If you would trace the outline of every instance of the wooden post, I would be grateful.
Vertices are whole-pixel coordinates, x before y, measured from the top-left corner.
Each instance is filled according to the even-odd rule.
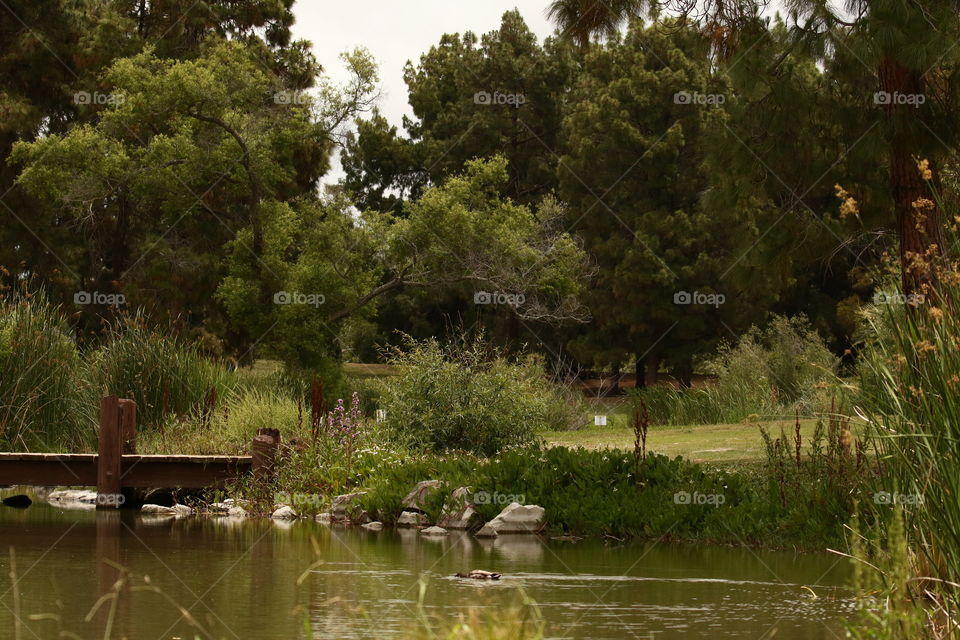
[[[280,433],[278,429],[260,428],[253,440],[251,449],[252,461],[252,468],[254,480],[257,484],[266,484],[272,480],[276,472],[276,459],[280,441]]]
[[[101,398],[101,407],[97,470],[97,509],[115,508],[119,506],[121,491],[121,442],[120,419],[120,401],[117,396],[109,395]]]
[[[124,455],[131,455],[136,453],[136,401],[128,399],[120,399],[119,402],[121,429],[121,453]]]

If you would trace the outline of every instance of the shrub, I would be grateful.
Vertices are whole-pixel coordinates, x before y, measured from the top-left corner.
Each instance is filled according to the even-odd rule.
[[[81,359],[64,316],[59,308],[51,305],[42,295],[30,297],[16,297],[0,302],[0,445],[4,450],[75,449],[88,447],[95,438],[95,407],[84,397],[85,386],[81,379]]]
[[[490,349],[479,338],[472,342],[444,347],[435,340],[418,341],[406,340],[406,350],[393,352],[391,359],[401,374],[379,382],[379,405],[386,413],[383,427],[392,439],[412,448],[440,451],[456,450],[493,455],[506,448],[534,443],[540,430],[564,428],[558,421],[567,420],[564,397],[546,380],[542,367],[533,359],[510,360]]]
[[[806,415],[828,408],[830,402],[827,384],[834,379],[838,361],[803,317],[789,319],[777,316],[762,330],[753,327],[741,337],[735,345],[722,345],[716,356],[706,364],[706,370],[716,376],[716,382],[695,390],[678,390],[656,387],[638,390],[634,394],[646,402],[653,422],[657,424],[703,424],[740,421],[752,415],[763,416],[783,415],[798,411]]]
[[[547,449],[528,448],[507,451],[496,458],[428,454],[372,466],[368,474],[356,480],[368,493],[362,505],[376,519],[392,523],[402,511],[401,500],[418,481],[437,479],[445,483],[444,498],[455,488],[463,486],[496,498],[475,507],[485,521],[497,516],[509,499],[546,508],[550,530],[576,534],[723,540],[743,544],[759,543],[815,545],[838,542],[843,522],[834,511],[810,512],[806,503],[781,503],[777,488],[752,475],[708,468],[685,460],[650,453],[638,461],[632,452],[613,450],[596,451],[555,447]],[[815,519],[804,523],[800,513],[814,514]],[[437,510],[438,505],[428,505],[428,512]]]

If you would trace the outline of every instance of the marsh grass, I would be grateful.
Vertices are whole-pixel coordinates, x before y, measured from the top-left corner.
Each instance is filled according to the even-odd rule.
[[[138,429],[145,430],[161,428],[171,415],[182,419],[192,414],[203,415],[213,410],[223,398],[230,395],[237,388],[238,378],[224,367],[204,356],[197,348],[169,335],[164,335],[149,327],[143,317],[134,317],[123,321],[111,329],[101,347],[90,354],[87,360],[88,377],[97,394],[112,394],[135,400],[137,404]]]
[[[545,637],[546,625],[538,605],[521,589],[517,590],[517,604],[505,607],[471,607],[457,614],[453,619],[429,613],[425,605],[428,583],[421,579],[419,586],[417,609],[417,625],[402,636],[408,640],[541,640]]]
[[[89,388],[83,376],[83,362],[73,340],[63,309],[47,302],[44,294],[19,295],[0,301],[0,450],[29,450],[46,449],[87,450],[95,439],[95,406],[90,401]]]

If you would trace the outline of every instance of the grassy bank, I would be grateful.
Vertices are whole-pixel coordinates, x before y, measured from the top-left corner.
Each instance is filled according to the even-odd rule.
[[[716,463],[761,462],[765,456],[765,448],[760,428],[765,427],[778,434],[781,429],[792,432],[794,428],[794,420],[775,420],[770,421],[728,424],[672,426],[651,427],[647,442],[648,449],[670,457],[681,456],[695,462]],[[578,431],[546,431],[543,435],[548,444],[552,445],[592,449],[608,449],[632,450],[634,446],[634,432],[625,426],[608,427],[588,427]],[[816,423],[816,419],[802,419],[801,430],[804,439],[808,444],[813,435]]]

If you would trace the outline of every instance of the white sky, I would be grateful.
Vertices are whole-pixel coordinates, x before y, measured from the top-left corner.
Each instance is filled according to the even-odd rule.
[[[400,126],[403,114],[412,115],[407,102],[407,91],[402,76],[403,67],[408,60],[417,63],[420,55],[436,44],[444,33],[461,33],[468,30],[481,34],[497,29],[503,12],[518,8],[531,29],[541,41],[554,30],[544,15],[550,0],[407,0],[400,2],[393,0],[356,0],[344,3],[322,2],[318,0],[300,0],[293,6],[297,21],[293,29],[295,37],[312,41],[315,55],[330,77],[340,82],[347,79],[338,55],[357,46],[364,46],[371,52],[379,65],[382,91],[379,108],[391,123]],[[338,164],[323,182],[336,182],[341,175]]]

